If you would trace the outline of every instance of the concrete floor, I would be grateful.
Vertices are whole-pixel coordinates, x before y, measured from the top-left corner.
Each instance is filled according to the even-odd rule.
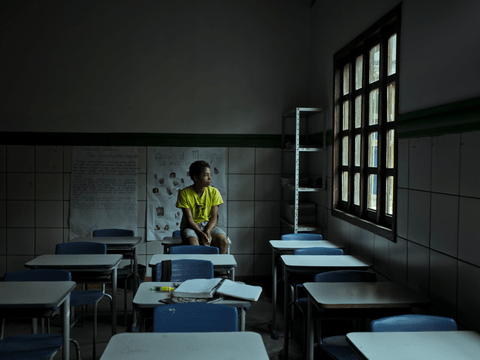
[[[272,316],[271,291],[270,278],[260,279],[237,279],[249,284],[262,286],[263,291],[259,301],[252,304],[246,315],[246,331],[251,331],[259,333],[263,339],[270,359],[277,359],[280,352],[283,348],[283,301],[280,297],[277,306],[277,332],[279,336],[279,340],[272,340],[270,333],[269,326]],[[76,340],[80,344],[81,360],[92,360],[92,348],[93,324],[92,320],[93,308],[89,308],[84,326],[77,325],[71,329],[71,338]],[[99,302],[97,349],[97,359],[99,359],[111,337],[111,328],[110,307],[108,299],[104,298]],[[290,340],[290,360],[303,360],[302,347],[302,320],[301,313],[296,314],[294,328],[294,338]],[[123,289],[119,289],[117,298],[118,318],[117,333],[129,332],[132,319],[132,291],[127,291],[127,301],[129,302],[128,327],[124,325],[123,308]],[[31,322],[27,320],[7,320],[5,327],[5,336],[31,332]],[[51,323],[51,333],[61,333],[61,318],[54,318]],[[328,358],[316,348],[315,353],[316,359]],[[75,347],[71,344],[71,360],[76,359]],[[53,359],[61,359],[60,351]]]

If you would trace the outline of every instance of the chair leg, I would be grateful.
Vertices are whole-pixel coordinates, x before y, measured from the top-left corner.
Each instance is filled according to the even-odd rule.
[[[80,351],[80,344],[78,343],[79,342],[73,339],[70,339],[70,342],[74,344],[76,349],[77,360],[81,360]]]
[[[97,312],[98,300],[94,305],[94,317],[93,321],[94,325],[93,334],[93,360],[96,360],[96,350],[97,332]]]

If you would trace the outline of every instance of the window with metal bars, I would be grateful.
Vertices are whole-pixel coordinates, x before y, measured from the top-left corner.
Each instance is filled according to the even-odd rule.
[[[399,83],[399,57],[401,4],[385,16],[334,56],[334,156],[333,201],[332,214],[354,224],[390,239],[394,239],[396,191],[396,126]]]

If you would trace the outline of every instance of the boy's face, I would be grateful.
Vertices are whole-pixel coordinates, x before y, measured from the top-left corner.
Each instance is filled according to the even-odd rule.
[[[199,177],[195,176],[196,181],[195,182],[204,187],[206,187],[210,186],[212,180],[212,176],[211,169],[207,167],[207,168],[204,169],[200,175]]]

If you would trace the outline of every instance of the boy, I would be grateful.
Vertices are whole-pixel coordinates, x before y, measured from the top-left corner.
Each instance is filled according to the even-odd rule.
[[[223,230],[216,226],[218,219],[218,206],[224,202],[219,191],[210,185],[212,180],[212,174],[209,163],[202,161],[196,161],[190,165],[189,172],[191,178],[195,183],[179,192],[177,202],[177,207],[182,209],[183,213],[181,224],[181,234],[184,244],[197,245],[214,246],[219,247],[219,254],[226,254],[228,249],[228,242],[226,234]]]

